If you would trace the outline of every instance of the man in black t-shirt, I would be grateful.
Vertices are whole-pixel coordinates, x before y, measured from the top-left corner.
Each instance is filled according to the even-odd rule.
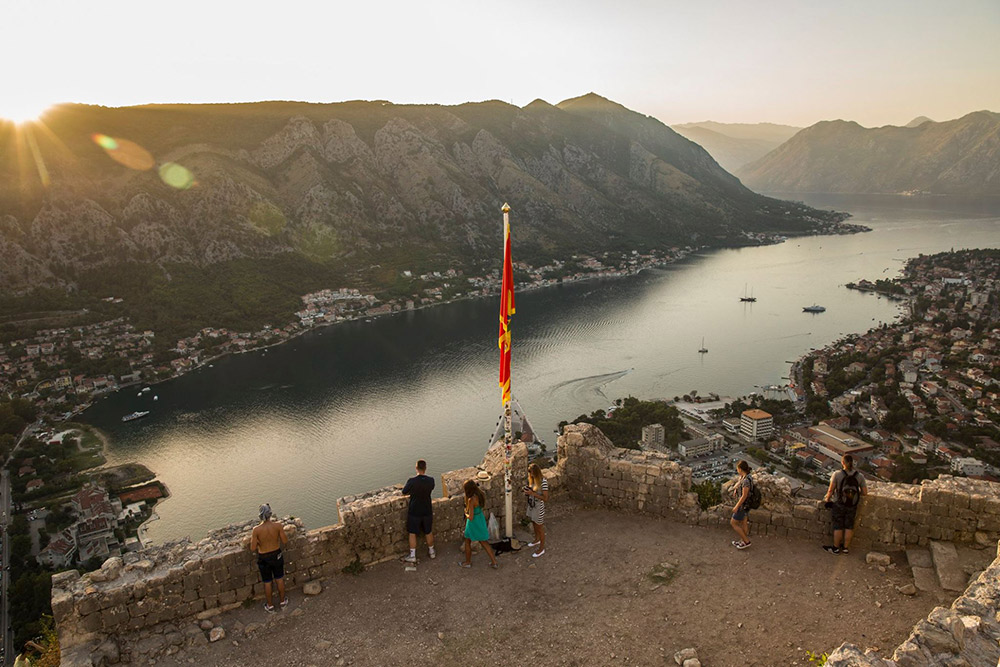
[[[416,464],[417,475],[409,479],[402,489],[402,494],[410,496],[407,519],[407,528],[409,535],[409,554],[403,561],[410,563],[416,563],[416,549],[418,533],[423,532],[428,546],[430,559],[434,559],[436,555],[432,530],[433,524],[431,494],[435,486],[435,478],[425,475],[427,465],[424,460],[418,460]]]

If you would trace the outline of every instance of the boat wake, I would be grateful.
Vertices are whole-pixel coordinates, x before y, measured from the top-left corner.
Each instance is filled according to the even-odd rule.
[[[624,370],[602,374],[577,378],[560,382],[549,388],[546,395],[550,397],[558,392],[567,391],[577,397],[595,394],[607,399],[602,389],[607,385],[631,373],[635,368],[630,368]]]
[[[812,332],[807,332],[803,333],[793,334],[778,337],[761,339],[754,342],[765,342],[773,340],[780,340],[794,338],[799,337],[810,336]]]

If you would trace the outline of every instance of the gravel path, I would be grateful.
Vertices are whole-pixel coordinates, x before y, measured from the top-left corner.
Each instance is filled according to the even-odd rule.
[[[739,552],[729,544],[734,535],[726,527],[700,528],[663,519],[562,505],[549,515],[549,549],[544,557],[532,560],[529,549],[500,556],[501,570],[490,570],[485,554],[474,555],[472,569],[458,568],[459,544],[439,544],[437,560],[428,560],[423,548],[417,572],[407,572],[401,563],[380,563],[359,576],[341,575],[324,582],[324,592],[312,598],[294,590],[288,608],[270,616],[259,607],[231,612],[214,620],[228,632],[226,638],[210,645],[200,634],[195,645],[157,660],[158,664],[238,665],[242,666],[539,664],[554,665],[673,664],[674,652],[693,646],[706,667],[808,664],[806,650],[829,651],[845,641],[890,652],[907,637],[914,623],[939,604],[950,604],[951,598],[924,593],[908,598],[895,589],[912,580],[902,552],[892,554],[893,564],[884,572],[866,563],[864,549],[843,557],[827,554],[815,543],[755,536],[752,548]],[[993,555],[984,550],[981,564],[985,567]]]

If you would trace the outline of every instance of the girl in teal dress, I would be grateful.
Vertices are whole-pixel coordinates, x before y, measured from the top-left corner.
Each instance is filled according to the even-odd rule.
[[[464,485],[466,526],[464,536],[465,561],[458,564],[466,568],[471,567],[471,558],[472,554],[471,545],[473,541],[479,542],[490,558],[492,568],[497,569],[499,566],[488,541],[489,533],[486,520],[482,510],[485,503],[485,495],[474,480],[469,479]]]

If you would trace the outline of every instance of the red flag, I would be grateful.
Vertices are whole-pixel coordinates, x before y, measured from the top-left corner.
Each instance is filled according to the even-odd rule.
[[[502,403],[505,404],[511,400],[511,343],[510,316],[515,314],[510,231],[508,215],[510,207],[505,203],[503,207],[504,217],[504,256],[499,321],[499,330],[498,345],[501,352],[499,378],[499,385],[502,391]]]

